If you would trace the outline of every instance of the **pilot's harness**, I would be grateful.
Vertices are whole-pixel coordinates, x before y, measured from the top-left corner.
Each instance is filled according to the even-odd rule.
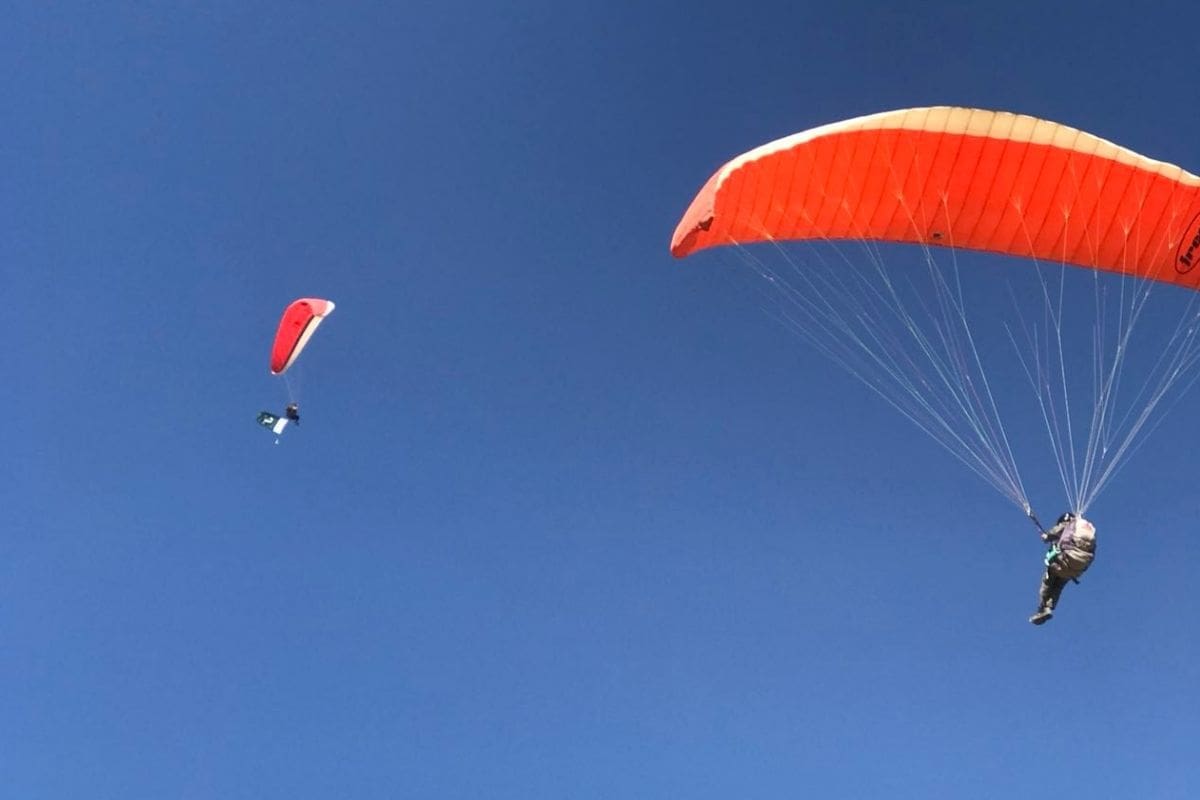
[[[1044,557],[1044,563],[1048,567],[1058,558],[1061,553],[1056,539],[1051,545]],[[1026,509],[1027,515],[1039,531],[1041,535],[1045,536],[1047,532],[1034,513],[1031,508],[1027,506]],[[1078,576],[1069,579],[1074,583],[1079,584]]]

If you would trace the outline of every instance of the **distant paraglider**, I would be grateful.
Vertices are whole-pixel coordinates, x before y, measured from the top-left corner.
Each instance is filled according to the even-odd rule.
[[[272,374],[283,376],[289,392],[289,402],[282,416],[265,410],[260,412],[257,419],[259,424],[270,430],[278,437],[291,421],[298,425],[300,420],[297,401],[292,395],[292,390],[285,373],[292,367],[322,321],[334,311],[335,305],[332,301],[316,298],[302,298],[293,302],[285,309],[276,332],[270,356],[270,370]]]

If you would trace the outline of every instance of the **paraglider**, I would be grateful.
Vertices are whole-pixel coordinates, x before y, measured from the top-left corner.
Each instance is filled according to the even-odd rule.
[[[727,247],[767,283],[757,288],[772,315],[860,380],[1016,505],[1037,525],[1002,414],[994,375],[1025,375],[1034,394],[1071,509],[1042,537],[1051,544],[1034,624],[1048,621],[1067,580],[1077,579],[1092,562],[1095,528],[1082,515],[1136,447],[1171,388],[1192,383],[1200,355],[1200,214],[1200,177],[1082,131],[1030,116],[968,108],[934,107],[884,112],[817,127],[760,146],[730,160],[712,175],[689,205],[671,238],[670,253],[681,258],[707,248]],[[1133,330],[1145,313],[1152,286],[1166,284],[1190,291],[1163,298],[1184,307],[1157,324],[1145,357],[1133,356]],[[1007,268],[1006,276],[1030,275],[1031,288],[1020,292],[984,283],[1001,272],[976,275],[957,254],[966,249],[1013,257],[1029,266]],[[1019,370],[1002,370],[987,362],[999,348],[991,340],[982,347],[971,307],[993,318],[1006,299],[1015,309],[999,328],[1017,352]],[[906,255],[898,245],[918,245],[921,265],[889,271],[884,254]],[[792,257],[786,242],[806,242],[814,256]],[[850,258],[842,247],[858,242],[863,256]],[[1121,378],[1131,362],[1145,373]]]
[[[293,365],[322,321],[334,311],[335,305],[332,301],[316,298],[301,298],[290,304],[283,313],[272,346],[270,358],[270,372],[274,375],[284,375]],[[290,422],[299,425],[300,419],[297,400],[291,398],[282,416],[267,411],[259,412],[258,423],[270,430],[278,437]]]
[[[1042,541],[1050,545],[1044,558],[1045,568],[1040,587],[1038,608],[1028,620],[1035,625],[1041,625],[1050,619],[1067,581],[1077,581],[1091,564],[1095,554],[1095,527],[1091,522],[1071,512],[1067,512],[1060,516],[1055,525],[1041,534]]]

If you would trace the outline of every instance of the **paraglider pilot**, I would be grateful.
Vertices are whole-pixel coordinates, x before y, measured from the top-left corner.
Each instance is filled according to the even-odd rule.
[[[298,403],[289,403],[285,409],[285,415],[288,420],[293,422],[298,425],[300,421],[300,418],[298,412]]]
[[[1028,620],[1035,625],[1042,625],[1051,618],[1064,587],[1069,580],[1077,581],[1092,563],[1095,551],[1095,528],[1093,524],[1077,514],[1068,511],[1062,515],[1050,529],[1042,532],[1041,539],[1051,546],[1045,556],[1046,566],[1039,592],[1039,604],[1037,610]]]

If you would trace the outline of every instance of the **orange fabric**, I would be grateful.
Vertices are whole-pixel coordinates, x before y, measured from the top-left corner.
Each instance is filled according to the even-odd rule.
[[[788,239],[872,239],[977,249],[1132,274],[1194,288],[1200,283],[1200,186],[1195,177],[1112,146],[1097,148],[1093,136],[1075,148],[1004,137],[904,127],[839,128],[836,124],[806,140],[765,146],[727,164],[709,180],[686,212],[675,233],[670,250],[679,258],[714,245]]]

